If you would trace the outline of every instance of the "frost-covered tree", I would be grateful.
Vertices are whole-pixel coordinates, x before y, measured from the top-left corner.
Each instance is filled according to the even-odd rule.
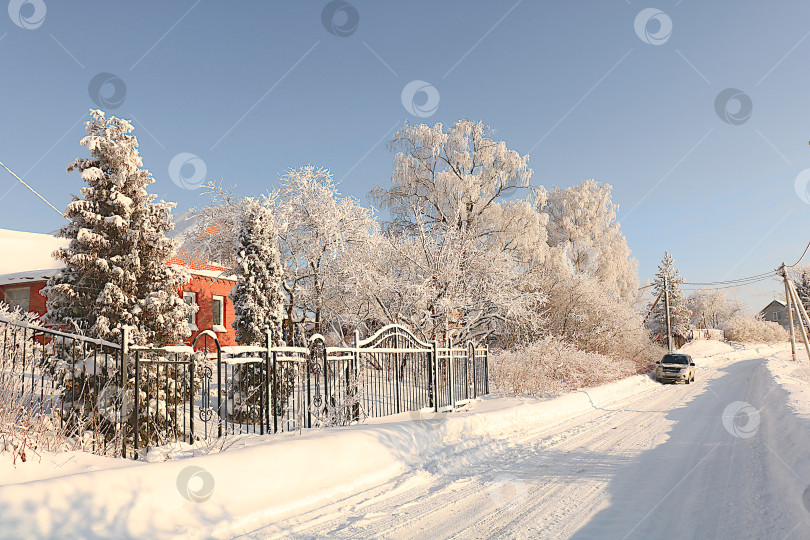
[[[550,246],[562,248],[566,254],[574,273],[595,276],[611,293],[629,302],[635,299],[638,285],[637,262],[630,255],[630,250],[616,218],[618,206],[612,202],[610,184],[600,184],[593,180],[588,180],[579,185],[563,189],[555,188],[550,192],[545,210],[549,214],[548,237]]]
[[[372,211],[360,205],[355,198],[340,196],[331,174],[327,169],[310,166],[287,171],[276,195],[269,200],[278,224],[278,238],[284,272],[283,288],[286,298],[286,318],[296,330],[297,341],[303,329],[311,324],[310,332],[324,333],[326,324],[341,318],[351,317],[365,311],[357,303],[358,297],[352,276],[360,255],[367,247],[370,237],[377,233],[378,227]]]
[[[737,299],[729,297],[723,290],[697,290],[688,297],[687,304],[691,313],[691,323],[698,328],[705,328],[723,329],[732,318],[745,312],[745,308]]]
[[[214,262],[224,267],[229,268],[234,266],[235,262],[234,256],[238,245],[239,230],[246,206],[247,199],[234,194],[234,188],[226,189],[215,183],[209,182],[203,186],[203,194],[211,197],[210,203],[190,211],[190,218],[193,224],[178,236],[181,251],[193,254],[196,259]]]
[[[808,275],[807,271],[802,271],[801,277],[795,283],[796,290],[803,306],[810,313],[810,275]]]
[[[271,345],[280,345],[283,340],[283,300],[280,290],[282,279],[282,269],[276,242],[273,218],[268,207],[260,202],[248,198],[241,221],[238,239],[239,243],[236,251],[234,273],[237,278],[237,284],[230,296],[234,304],[235,318],[233,323],[237,343],[248,345],[262,345],[265,341],[265,328],[269,327]]]
[[[166,263],[174,256],[177,246],[166,234],[173,226],[170,216],[174,203],[158,202],[146,189],[155,179],[143,168],[136,137],[130,134],[134,127],[126,120],[106,115],[103,111],[93,110],[87,125],[87,135],[80,143],[90,151],[91,157],[75,159],[67,171],[78,170],[87,185],[81,189],[81,198],[76,197],[66,208],[65,215],[71,222],[59,231],[58,236],[70,239],[69,247],[56,250],[54,257],[64,262],[65,267],[50,280],[44,292],[48,299],[46,321],[51,324],[65,325],[99,338],[117,341],[122,325],[132,327],[134,341],[139,344],[152,343],[161,345],[180,342],[190,334],[185,319],[191,307],[183,302],[177,292],[190,278],[186,270]]]
[[[665,276],[668,283],[669,291],[670,322],[673,336],[685,336],[689,329],[689,324],[691,313],[680,287],[684,280],[674,265],[674,260],[669,253],[665,251],[665,256],[659,265],[652,296],[656,299],[665,289]],[[666,309],[663,295],[655,307],[647,322],[648,326],[653,333],[665,337],[667,332],[666,321]]]
[[[395,152],[392,180],[389,188],[376,187],[373,192],[374,198],[391,211],[390,229],[417,236],[423,235],[440,236],[450,230],[463,231],[465,237],[474,238],[477,244],[514,252],[522,259],[531,258],[546,245],[546,216],[536,210],[545,203],[546,193],[542,188],[529,186],[532,171],[528,165],[528,157],[508,148],[505,142],[492,139],[493,130],[479,121],[459,120],[446,133],[441,122],[433,126],[406,124],[394,134],[390,147]],[[519,191],[529,191],[529,197],[513,199],[508,198]]]
[[[440,338],[445,334],[460,338],[484,339],[492,334],[498,326],[519,313],[529,317],[528,305],[538,310],[544,298],[542,292],[532,286],[527,272],[544,254],[546,246],[546,216],[536,209],[545,202],[545,190],[528,185],[532,173],[527,158],[506,147],[506,142],[492,139],[492,130],[478,122],[459,120],[446,133],[442,124],[405,126],[394,135],[391,147],[396,152],[390,188],[375,188],[374,197],[390,210],[392,219],[387,228],[389,242],[393,245],[388,266],[391,282],[373,292],[387,320],[408,323],[428,338]],[[528,198],[508,199],[519,190],[529,191]]]
[[[269,331],[270,346],[280,346],[283,342],[283,300],[280,290],[282,278],[282,270],[276,243],[273,218],[268,207],[260,201],[248,198],[244,202],[244,209],[241,217],[235,259],[234,273],[237,278],[237,284],[230,296],[234,304],[235,318],[233,323],[237,343],[245,345],[263,345],[267,338],[266,331]],[[263,369],[254,363],[235,365],[232,380],[233,412],[235,420],[243,422],[260,420],[262,411]],[[276,395],[287,396],[290,384],[282,384],[276,387]],[[276,383],[292,382],[283,373]]]
[[[281,178],[281,186],[260,199],[261,203],[270,209],[283,269],[282,292],[285,298],[285,319],[288,324],[288,340],[301,344],[306,333],[326,332],[327,326],[341,328],[340,321],[352,321],[355,326],[369,317],[368,299],[358,291],[356,271],[365,255],[370,239],[380,231],[372,210],[362,207],[356,199],[341,196],[328,169],[306,166],[290,170]],[[196,223],[185,236],[183,248],[219,260],[228,260],[237,249],[239,225],[247,206],[247,199],[240,198],[210,183],[208,188],[214,196],[213,203],[193,212]]]
[[[515,255],[505,250],[486,249],[461,231],[451,229],[441,236],[431,235],[424,228],[421,235],[389,233],[379,239],[373,260],[363,267],[363,275],[360,279],[361,290],[370,296],[382,322],[403,324],[412,328],[424,339],[443,339],[485,341],[490,337],[502,333],[502,327],[509,324],[536,328],[545,296],[539,288],[533,286],[532,276],[524,272]]]

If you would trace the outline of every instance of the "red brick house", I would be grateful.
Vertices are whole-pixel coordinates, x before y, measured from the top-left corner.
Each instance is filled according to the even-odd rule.
[[[0,300],[42,316],[46,311],[46,299],[41,293],[49,278],[58,272],[62,264],[51,257],[51,253],[60,247],[67,245],[70,241],[47,234],[32,233],[0,229]],[[198,311],[188,320],[192,334],[186,343],[190,343],[198,333],[204,330],[213,330],[217,335],[222,346],[235,345],[235,333],[231,324],[234,319],[233,303],[228,296],[236,283],[235,277],[227,275],[226,269],[216,265],[199,262],[186,255],[180,254],[168,263],[185,266],[191,275],[191,281],[179,292],[187,302],[198,306]]]

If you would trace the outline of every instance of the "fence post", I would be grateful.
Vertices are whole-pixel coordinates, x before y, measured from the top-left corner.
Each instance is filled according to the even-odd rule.
[[[358,393],[360,357],[360,344],[359,346],[360,337],[359,330],[355,328],[354,335],[354,359],[352,368],[355,385],[354,392],[350,394],[350,385],[349,378],[347,378],[347,394],[355,396],[358,402],[351,405],[352,409],[350,413],[354,421],[359,421],[359,410],[360,408],[359,401],[361,397]]]
[[[126,428],[127,422],[124,418],[125,407],[124,406],[128,380],[127,373],[127,369],[129,346],[128,340],[129,338],[129,328],[125,326],[121,328],[121,412],[120,410],[122,441],[122,457],[126,459],[126,436],[127,438]],[[136,386],[135,390],[137,394],[137,376],[136,379]]]
[[[470,360],[468,363],[472,366],[472,379],[473,399],[477,398],[477,373],[475,357],[475,347],[474,343],[470,341],[468,344],[468,353]],[[469,380],[468,382],[468,392],[469,390]]]
[[[265,363],[263,388],[265,396],[265,417],[267,425],[267,431],[270,432],[270,419],[271,411],[270,406],[271,384],[271,335],[269,326],[265,326]],[[261,428],[261,433],[263,436],[265,427],[263,421]]]
[[[311,376],[313,361],[311,347],[307,354],[307,360],[305,364],[306,374],[306,388],[307,392],[306,407],[306,427],[311,429]]]
[[[449,379],[449,386],[450,406],[454,408],[455,406],[455,388],[454,388],[456,380],[455,379],[455,367],[454,365],[455,361],[453,351],[452,343],[452,339],[448,336],[447,343],[448,347]]]
[[[139,381],[139,354],[136,350],[135,355],[135,377],[134,400],[134,459],[138,459],[139,429],[139,418],[140,414],[139,407],[140,402]]]
[[[396,398],[396,413],[400,413],[402,409],[401,408],[401,394],[400,375],[402,371],[401,364],[401,353],[396,353],[393,355],[394,359],[394,370]],[[396,343],[396,348],[400,348],[401,343]]]
[[[272,350],[272,363],[271,367],[272,377],[271,400],[271,407],[273,418],[273,433],[277,433],[278,429],[277,422],[277,417],[276,413],[277,409],[276,401],[277,397],[277,383],[276,379],[277,365],[277,352]]]
[[[222,371],[221,362],[221,351],[219,346],[217,346],[217,405],[218,427],[218,437],[222,438],[224,420],[223,397]],[[206,353],[207,351],[207,342],[206,344]]]
[[[324,412],[328,410],[327,400],[329,395],[328,384],[328,353],[325,341],[322,340],[323,356],[323,376],[324,388],[323,399],[322,403],[323,407],[322,412]]]
[[[195,381],[195,356],[193,352],[189,358],[189,368],[190,382],[188,392],[189,392],[190,420],[189,426],[190,430],[190,438],[189,443],[194,444],[194,426],[195,416],[194,401],[196,396]]]
[[[476,397],[475,392],[475,346],[472,341],[467,341],[467,360],[464,364],[464,384],[466,385],[467,393],[467,399],[470,399],[470,365],[473,369],[473,400]]]
[[[435,412],[438,412],[439,404],[439,397],[438,390],[439,386],[438,381],[439,362],[438,355],[438,349],[436,341],[431,340],[432,348],[433,365],[431,366],[432,378],[433,379],[431,387],[433,394],[432,406],[433,406]]]
[[[485,395],[489,395],[489,382],[488,359],[488,345],[486,345],[484,349],[484,365],[485,387]]]

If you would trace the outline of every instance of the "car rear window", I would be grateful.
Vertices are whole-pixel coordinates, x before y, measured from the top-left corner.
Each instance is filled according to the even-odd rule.
[[[665,355],[662,360],[662,363],[673,364],[689,364],[689,357],[684,355]]]

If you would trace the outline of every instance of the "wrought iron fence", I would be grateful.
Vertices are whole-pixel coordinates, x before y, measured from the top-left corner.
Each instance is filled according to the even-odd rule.
[[[488,349],[468,343],[460,346],[421,341],[403,326],[389,325],[363,341],[356,332],[352,347],[328,347],[321,335],[312,336],[309,347],[271,347],[268,340],[264,346],[221,347],[213,331],[200,332],[192,346],[155,348],[130,346],[124,331],[121,345],[0,318],[0,403],[14,403],[20,410],[57,417],[66,435],[79,436],[89,431],[94,435],[93,451],[107,455],[142,456],[146,449],[172,442],[194,443],[233,434],[253,433],[262,435],[322,426],[343,425],[375,417],[429,408],[435,411],[447,410],[488,392]]]
[[[123,437],[120,420],[120,410],[110,389],[122,385],[121,350],[119,344],[45,328],[29,322],[0,318],[0,406],[7,421],[24,417],[29,421],[42,416],[56,421],[54,428],[68,435],[91,436],[89,444],[94,452],[104,455],[117,455],[122,447]]]

